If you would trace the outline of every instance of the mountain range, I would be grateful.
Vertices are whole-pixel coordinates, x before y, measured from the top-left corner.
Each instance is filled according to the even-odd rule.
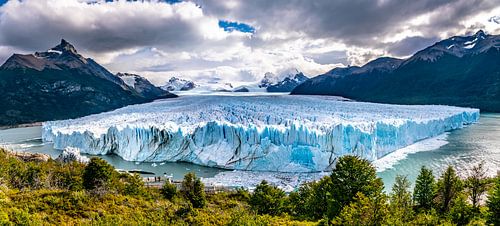
[[[123,79],[128,80],[126,74],[115,75],[90,58],[86,58],[79,54],[73,45],[63,39],[60,44],[46,51],[23,55],[17,54],[12,55],[0,68],[0,104],[0,125],[12,125],[24,123],[72,118],[107,111],[128,105],[148,102],[160,98],[176,97],[174,95],[153,86],[139,77],[135,77],[134,85],[127,84]]]
[[[187,91],[193,89],[198,86],[193,82],[188,80],[187,80],[175,77],[171,77],[168,82],[164,85],[160,87],[162,89],[168,91]]]
[[[479,108],[484,111],[500,112],[500,35],[490,35],[479,31],[472,36],[454,36],[436,43],[418,52],[406,59],[383,57],[374,60],[362,66],[354,66],[335,68],[328,72],[310,79],[296,69],[289,69],[277,74],[266,73],[262,80],[247,86],[234,87],[230,84],[224,84],[226,88],[211,89],[216,91],[237,92],[263,91],[272,92],[291,92],[291,94],[324,95],[341,96],[359,101],[399,104],[441,104]],[[0,68],[0,126],[79,117],[119,108],[127,105],[144,103],[158,99],[176,97],[171,91],[184,91],[199,87],[194,82],[173,77],[163,87],[157,87],[141,76],[127,73],[114,74],[90,58],[86,58],[79,54],[73,45],[62,39],[60,44],[46,51],[32,54],[13,54]],[[222,86],[218,84],[210,84],[212,88]]]
[[[264,77],[258,82],[253,84],[240,86],[233,89],[233,92],[250,92],[254,91],[261,92],[291,92],[294,88],[308,79],[304,74],[295,68],[291,68],[286,70],[280,72],[280,73],[276,74],[269,72],[265,73]]]
[[[304,74],[295,68],[291,68],[280,73],[276,75],[268,72],[260,82],[259,87],[266,88],[266,92],[291,92],[294,88],[308,79]]]
[[[472,36],[455,36],[441,41],[418,52],[406,60],[386,57],[379,58],[368,63],[361,67],[356,66],[341,68],[336,68],[326,73],[310,79],[297,86],[290,94],[325,95],[336,95],[360,101],[376,102],[398,104],[440,104],[480,108],[483,111],[500,112],[500,35],[489,35],[480,30]]]

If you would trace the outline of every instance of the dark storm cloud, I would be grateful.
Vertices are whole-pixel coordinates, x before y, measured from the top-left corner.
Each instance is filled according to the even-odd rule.
[[[421,50],[431,45],[440,40],[439,38],[435,37],[428,37],[430,38],[417,36],[415,37],[409,37],[395,43],[392,43],[388,44],[388,48],[387,49],[390,54],[397,56],[408,56],[413,54],[420,50]]]
[[[214,18],[212,22],[203,17],[202,9],[191,3],[178,3],[173,5],[162,2],[153,2],[145,4],[138,2],[102,2],[91,4],[86,4],[82,2],[63,0],[57,1],[32,1],[10,2],[0,7],[0,44],[24,50],[37,50],[50,47],[57,43],[62,37],[73,42],[79,47],[92,52],[105,52],[145,46],[157,46],[179,50],[188,51],[197,46],[196,44],[207,40],[201,28],[211,26],[218,30],[218,20]]]
[[[437,32],[442,27],[458,26],[461,20],[479,11],[493,7],[499,4],[500,0],[377,0],[342,0],[338,1],[324,0],[307,1],[301,0],[276,0],[272,1],[264,0],[240,1],[232,5],[226,1],[210,0],[196,0],[205,11],[224,18],[243,21],[268,31],[277,30],[303,31],[311,38],[336,38],[348,44],[370,46],[373,42],[373,37],[383,37],[394,31],[402,24],[417,16],[427,13],[443,11],[433,18],[438,22],[424,28]]]

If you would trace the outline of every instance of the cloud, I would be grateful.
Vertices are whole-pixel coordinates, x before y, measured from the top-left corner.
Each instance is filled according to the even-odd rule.
[[[110,2],[90,4],[69,0],[57,0],[37,1],[11,1],[0,8],[0,40],[2,44],[25,49],[44,48],[52,45],[62,37],[72,41],[77,45],[86,50],[96,52],[114,51],[153,45],[172,50],[189,50],[198,47],[197,43],[221,41],[230,36],[239,35],[226,32],[219,27],[217,18],[204,16],[202,9],[190,2],[185,2],[174,4],[169,4],[161,2]]]
[[[374,42],[374,38],[379,38],[390,35],[396,30],[413,18],[426,13],[444,10],[452,15],[442,15],[433,19],[439,19],[440,23],[448,22],[454,24],[458,23],[461,18],[485,8],[495,6],[495,1],[443,0],[422,0],[418,1],[408,0],[388,0],[370,1],[362,0],[340,1],[327,1],[278,0],[270,1],[264,0],[242,1],[232,0],[230,5],[226,1],[210,0],[200,0],[196,1],[207,13],[232,20],[242,21],[248,23],[265,31],[300,31],[312,38],[335,38],[347,44],[362,45],[369,45]]]
[[[488,18],[488,22],[492,22],[498,24],[500,24],[500,16],[495,16],[491,17],[489,20]]]
[[[210,81],[248,82],[258,80],[268,71],[274,73],[294,66],[311,76],[323,73],[337,66],[348,65],[361,65],[377,57],[386,55],[398,57],[404,57],[438,40],[451,35],[459,35],[481,28],[489,32],[500,32],[500,25],[493,20],[500,14],[500,0],[358,0],[342,1],[320,0],[311,1],[303,0],[233,0],[137,1],[69,0],[12,0],[0,6],[0,62],[13,52],[23,53],[44,50],[55,45],[62,37],[73,43],[82,54],[93,58],[114,72],[133,72],[147,76],[159,85],[173,76]]]
[[[408,56],[412,55],[418,51],[423,49],[435,43],[440,40],[439,38],[435,37],[427,37],[415,36],[413,37],[409,37],[397,42],[391,43],[388,44],[387,50],[391,55],[402,56]]]

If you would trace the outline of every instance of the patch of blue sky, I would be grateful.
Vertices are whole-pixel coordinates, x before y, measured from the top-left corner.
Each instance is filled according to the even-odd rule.
[[[160,0],[163,2],[170,3],[168,4],[173,4],[178,3],[183,1],[181,0]],[[151,0],[127,0],[125,1],[132,2],[140,2],[153,1]],[[97,3],[102,1],[99,0],[91,0],[87,1],[87,3]],[[112,2],[117,0],[105,0],[105,2]],[[5,0],[0,0],[0,4],[3,1]]]
[[[230,32],[234,31],[238,31],[248,33],[253,33],[255,32],[255,28],[247,24],[243,23],[234,22],[222,20],[219,20],[219,27],[223,28],[226,31]]]

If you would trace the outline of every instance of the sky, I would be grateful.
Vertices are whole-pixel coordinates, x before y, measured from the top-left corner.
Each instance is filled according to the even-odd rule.
[[[311,77],[327,72],[333,68],[351,65],[361,65],[378,57],[385,56],[404,58],[440,40],[451,36],[472,34],[481,29],[490,34],[500,34],[500,0],[287,0],[199,0],[135,1],[73,0],[0,0],[0,63],[4,61],[14,53],[29,53],[46,50],[58,44],[62,38],[73,44],[82,55],[92,58],[113,72],[124,72],[135,73],[146,77],[159,86],[173,76],[194,80],[199,83],[210,82],[221,82],[244,83],[260,80],[266,72],[278,73],[296,68]]]

